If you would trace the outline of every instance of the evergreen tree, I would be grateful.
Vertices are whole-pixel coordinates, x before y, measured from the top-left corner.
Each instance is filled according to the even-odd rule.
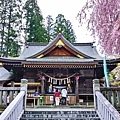
[[[62,32],[63,36],[70,42],[73,43],[71,42],[75,42],[76,37],[73,29],[72,28],[71,22],[70,21],[65,19],[64,16],[65,15],[59,14],[58,15],[56,18],[56,21],[54,27],[54,37],[60,32]]]
[[[39,6],[37,4],[37,0],[27,0],[23,8],[24,10],[24,17],[26,21],[24,31],[25,29],[25,34],[27,35],[27,39],[26,42],[46,42],[47,35],[44,24],[43,23],[43,17],[40,10]]]
[[[20,40],[22,24],[22,10],[21,12],[22,1],[20,0],[5,0],[0,3],[1,12],[0,10],[1,14],[0,15],[1,22],[0,23],[0,30],[1,46],[1,52],[2,56],[7,56],[5,57],[12,56],[18,56],[20,49],[20,47],[19,43],[21,42]],[[12,51],[11,49],[12,47]]]
[[[0,40],[1,38],[0,45],[0,56],[4,56],[2,55],[5,54],[4,50],[4,46],[3,48],[4,44],[3,42],[5,41],[5,35],[4,37],[5,33],[5,25],[6,11],[6,7],[5,6],[6,0],[4,1],[0,1],[0,9],[1,7],[0,12]]]
[[[47,28],[47,41],[49,42],[55,38],[53,38],[54,26],[54,21],[51,15],[48,15],[46,19],[47,21],[46,30]]]
[[[66,29],[64,33],[64,37],[70,42],[72,42],[70,43],[76,42],[76,37],[73,29],[72,26],[71,22],[68,20],[67,19],[66,24],[65,30]]]

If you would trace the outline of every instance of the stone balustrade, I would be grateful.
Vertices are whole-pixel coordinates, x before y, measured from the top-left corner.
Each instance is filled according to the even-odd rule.
[[[100,91],[107,100],[119,111],[120,111],[120,87],[108,87],[110,88],[104,87],[100,87]]]
[[[19,88],[14,87],[14,90],[12,87],[8,88],[0,87],[2,88],[1,93],[2,96],[3,92],[5,96],[6,94],[5,90],[6,92],[7,90],[7,95],[9,91],[10,94],[10,91],[18,91],[16,90],[20,91],[7,107],[0,116],[0,120],[19,120],[24,112],[26,108],[26,103],[27,89],[27,82],[29,82],[25,79],[22,79],[21,82],[21,87]]]
[[[113,104],[109,104],[111,103],[102,95],[103,94],[97,91],[96,94],[97,102],[96,100],[97,104],[97,111],[102,119],[107,120],[120,120],[120,116],[118,111],[111,105]]]
[[[24,91],[21,91],[9,105],[3,112],[0,116],[0,120],[18,120],[16,119],[20,118],[24,111],[24,105],[23,107],[24,102],[24,98],[23,100],[25,93]]]
[[[6,107],[8,103],[9,105],[18,94],[20,91],[20,87],[4,87],[0,86],[0,106],[2,107]]]
[[[111,102],[116,103],[117,106],[117,103],[120,104],[118,103],[120,102],[115,102],[116,97],[120,97],[116,95],[120,92],[115,91],[115,89],[113,89],[110,87],[111,88],[106,88],[106,90],[102,88],[100,88],[99,80],[98,79],[94,79],[93,81],[93,85],[94,99],[94,106],[99,115],[101,119],[102,120],[120,120],[120,116],[119,113],[112,104],[108,101],[109,100],[111,100]],[[108,98],[108,99],[107,101],[107,96]],[[118,91],[120,90],[119,88]]]

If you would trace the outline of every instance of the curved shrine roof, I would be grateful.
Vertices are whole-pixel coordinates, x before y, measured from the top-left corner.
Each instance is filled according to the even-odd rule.
[[[99,61],[103,60],[103,59],[98,53],[95,46],[93,46],[93,43],[71,43],[65,39],[61,33],[59,33],[57,37],[52,41],[49,43],[27,43],[27,45],[25,46],[23,51],[19,57],[11,58],[1,58],[1,60],[9,61],[20,62],[32,62],[37,63],[42,62],[46,63],[50,62],[52,63],[56,62],[67,63],[85,63]]]

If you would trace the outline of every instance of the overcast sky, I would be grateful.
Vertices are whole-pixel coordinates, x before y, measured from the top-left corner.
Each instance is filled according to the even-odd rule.
[[[55,21],[55,17],[56,18],[58,14],[63,14],[66,20],[70,20],[71,24],[72,23],[74,31],[75,31],[75,34],[77,38],[77,42],[93,42],[93,38],[91,37],[89,32],[86,30],[85,26],[83,27],[81,27],[77,19],[76,18],[76,17],[78,13],[85,4],[87,0],[38,0],[38,4],[42,12],[44,18],[45,18],[49,15],[51,15]]]

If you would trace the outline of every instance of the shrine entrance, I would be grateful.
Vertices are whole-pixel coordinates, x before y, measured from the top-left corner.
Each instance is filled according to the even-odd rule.
[[[43,87],[45,88],[40,90],[45,90],[40,92],[43,92],[45,94],[52,94],[56,91],[54,90],[57,89],[61,92],[62,89],[65,88],[67,90],[68,94],[75,94],[76,83],[75,79],[76,73],[76,71],[73,72],[72,70],[74,69],[60,68],[56,68],[52,69],[49,69],[39,70],[37,74],[38,76],[38,78],[42,84],[42,89]],[[44,87],[43,85],[44,83]]]
[[[74,78],[75,74],[65,77],[62,76],[58,78],[54,77],[51,76],[45,73],[44,74],[46,78],[45,85],[45,92],[49,94],[52,93],[56,92],[55,91],[55,89],[58,89],[61,93],[61,91],[64,87],[66,89],[68,93],[73,94],[75,93],[75,83],[76,85],[75,80]]]
[[[56,89],[58,89],[60,93],[62,89],[65,88],[67,90],[68,94],[68,96],[72,96],[71,99],[73,98],[75,99],[74,102],[72,100],[71,104],[74,104],[79,103],[79,99],[83,98],[83,101],[89,101],[89,97],[91,102],[92,101],[91,97],[93,96],[92,85],[92,81],[94,77],[94,69],[92,68],[87,69],[69,68],[45,68],[43,69],[39,69],[39,71],[37,71],[38,78],[41,83],[41,94],[45,96],[46,98],[46,104],[50,102],[47,102],[50,101],[52,95],[53,97],[54,95],[54,93]],[[92,74],[89,74],[90,73]]]

